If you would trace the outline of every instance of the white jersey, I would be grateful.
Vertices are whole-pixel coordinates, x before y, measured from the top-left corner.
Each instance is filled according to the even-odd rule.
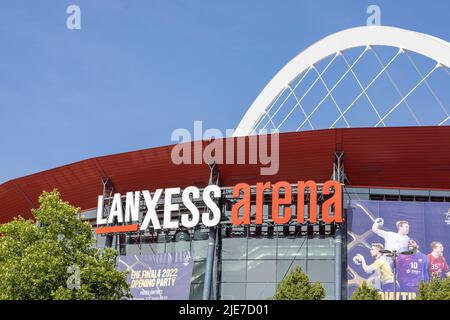
[[[403,252],[408,250],[408,245],[410,238],[406,235],[402,235],[398,233],[388,231],[380,230],[379,231],[378,235],[383,238],[384,238],[385,242],[385,249],[391,251],[395,250],[398,252]]]

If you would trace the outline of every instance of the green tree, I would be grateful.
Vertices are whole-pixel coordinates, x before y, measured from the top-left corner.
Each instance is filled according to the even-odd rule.
[[[352,295],[351,300],[381,300],[381,296],[380,295],[376,289],[370,286],[364,281],[360,287],[359,287],[354,291]]]
[[[320,283],[311,284],[307,275],[303,272],[301,268],[297,266],[290,274],[286,276],[283,280],[278,286],[277,291],[274,296],[274,300],[322,300],[325,296],[325,290]]]
[[[59,192],[55,190],[51,192],[44,192],[39,198],[40,208],[31,210],[36,222],[19,217],[10,222],[0,226],[0,299],[100,299],[104,300],[119,299],[130,296],[125,274],[116,270],[117,252],[111,249],[98,249],[93,247],[92,226],[87,222],[80,219],[80,210],[61,200]]]
[[[420,282],[419,287],[419,292],[416,300],[450,300],[450,278],[445,278],[440,281],[436,276],[433,276],[429,282]]]

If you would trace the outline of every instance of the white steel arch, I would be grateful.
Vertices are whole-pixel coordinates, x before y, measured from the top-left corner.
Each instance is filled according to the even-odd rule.
[[[429,58],[437,62],[437,67],[441,66],[447,69],[450,65],[450,43],[446,41],[426,34],[394,27],[380,26],[364,26],[344,30],[328,36],[315,43],[300,53],[282,68],[272,79],[261,92],[244,115],[235,131],[234,136],[242,136],[251,134],[258,122],[265,114],[267,109],[279,96],[282,92],[288,88],[291,82],[313,65],[334,54],[338,54],[345,50],[360,47],[383,46],[395,47],[403,50],[412,51]],[[403,97],[401,102],[407,97]],[[380,118],[381,122],[384,120]]]

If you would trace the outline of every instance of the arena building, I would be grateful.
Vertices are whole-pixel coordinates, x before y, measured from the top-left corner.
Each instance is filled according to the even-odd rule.
[[[396,120],[394,112],[409,94],[404,92],[390,110],[375,112],[378,116],[371,125],[342,125],[340,121],[351,122],[344,108],[337,108],[340,113],[329,124],[311,123],[315,109],[304,110],[303,120],[294,124],[310,124],[310,129],[289,130],[286,126],[293,111],[286,110],[286,116],[275,123],[284,105],[275,105],[285,95],[296,96],[293,110],[302,104],[295,94],[299,79],[306,79],[308,72],[325,59],[342,56],[342,51],[364,46],[363,52],[374,50],[372,45],[383,45],[419,53],[436,62],[437,67],[447,72],[450,58],[448,42],[409,31],[384,27],[365,27],[347,30],[323,39],[304,51],[281,70],[260,94],[238,126],[236,136],[220,141],[246,139],[269,122],[278,131],[295,131],[279,133],[279,171],[274,175],[260,175],[261,164],[174,164],[171,158],[173,145],[93,158],[8,181],[0,185],[0,223],[8,222],[17,216],[31,217],[30,209],[38,207],[37,200],[42,191],[59,190],[63,199],[81,208],[82,214],[96,229],[96,247],[114,247],[124,256],[137,256],[189,252],[193,259],[193,270],[189,282],[189,299],[265,299],[273,297],[277,286],[290,270],[299,266],[308,274],[312,282],[321,282],[325,289],[327,299],[345,299],[363,279],[374,280],[369,271],[365,276],[359,255],[369,259],[368,250],[384,236],[370,229],[383,227],[395,233],[394,221],[407,220],[411,238],[420,242],[421,251],[428,253],[428,244],[438,242],[447,245],[450,224],[450,130],[448,112],[436,123],[415,125]],[[99,232],[97,208],[101,215],[112,208],[115,194],[122,200],[129,191],[149,190],[153,194],[156,189],[197,187],[202,190],[211,184],[220,187],[220,194],[214,201],[220,210],[220,221],[214,228],[201,223],[191,228],[179,225],[175,228],[122,229],[118,220],[109,221],[110,232]],[[272,189],[268,188],[260,195],[263,223],[256,223],[257,183],[275,184],[282,181],[292,185],[292,204],[283,204],[274,210]],[[249,223],[240,225],[232,223],[232,206],[243,197],[233,194],[233,187],[243,183],[250,185],[251,217]],[[342,212],[342,221],[329,222],[324,218],[323,205],[334,193],[325,191],[324,182],[337,181],[342,188],[342,201],[331,210]],[[271,217],[272,210],[278,211],[290,208],[293,219],[280,224]],[[307,189],[302,202],[298,202],[300,191],[297,187],[299,181],[316,181],[318,190]],[[178,221],[189,208],[181,200],[181,196],[175,196],[173,201],[178,203],[173,219]],[[407,292],[398,271],[398,279],[397,299],[407,299]],[[201,213],[210,212],[206,201],[201,199],[192,203]],[[154,210],[158,216],[165,216],[164,201],[156,201]],[[139,198],[135,204],[141,214],[146,208],[145,199]],[[297,212],[307,212],[304,221],[298,223]],[[380,217],[384,218],[384,226],[372,227]],[[312,207],[317,207],[317,220],[311,217]],[[422,74],[421,82],[425,83],[427,75]],[[204,148],[212,141],[202,141]],[[366,96],[370,106],[375,102]],[[320,70],[316,79],[324,77]],[[390,116],[394,117],[391,123],[386,123]],[[324,97],[331,96],[329,89]]]
[[[442,142],[450,138],[450,127],[413,127],[407,128],[367,128],[322,130],[280,134],[280,169],[277,175],[264,177],[264,182],[288,181],[294,184],[298,181],[312,180],[319,182],[344,174],[344,221],[342,225],[318,223],[298,225],[294,223],[279,225],[266,221],[263,225],[233,226],[230,222],[231,211],[228,199],[233,185],[244,182],[253,186],[261,180],[258,165],[217,165],[218,175],[222,191],[221,206],[223,218],[217,233],[212,298],[223,299],[263,299],[273,296],[276,286],[290,269],[298,265],[310,276],[311,281],[319,281],[325,286],[328,299],[344,297],[347,285],[346,256],[346,237],[336,242],[336,227],[346,229],[345,213],[350,199],[365,200],[447,202],[450,209],[450,144]],[[95,224],[98,195],[148,189],[195,186],[203,188],[209,184],[211,171],[208,165],[173,165],[170,158],[172,146],[162,147],[90,159],[6,182],[0,186],[0,201],[1,223],[6,222],[19,215],[30,217],[30,209],[38,207],[37,200],[42,191],[57,188],[64,199],[81,208],[84,216]],[[141,232],[115,233],[109,245],[120,250],[121,254],[148,254],[192,250],[194,259],[190,298],[201,299],[204,287],[208,240],[208,229],[200,227],[195,229],[179,229],[156,233],[151,231]],[[96,236],[98,248],[107,245],[108,236],[101,234]],[[268,199],[264,206],[265,215],[270,209]]]

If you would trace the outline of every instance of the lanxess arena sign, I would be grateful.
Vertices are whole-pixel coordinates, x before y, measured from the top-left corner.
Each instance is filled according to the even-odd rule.
[[[126,192],[124,205],[121,193],[117,193],[113,196],[112,203],[105,218],[104,213],[104,196],[98,196],[97,217],[97,234],[120,232],[146,231],[150,225],[156,230],[167,229],[176,229],[182,226],[186,228],[193,228],[201,222],[205,227],[213,227],[219,224],[221,217],[221,210],[216,202],[222,195],[220,187],[215,185],[209,185],[201,191],[198,187],[190,186],[184,189],[176,188],[156,189],[152,195],[149,190]],[[291,183],[282,181],[273,184],[269,182],[256,184],[256,201],[255,224],[263,224],[263,212],[264,192],[268,189],[272,190],[271,206],[272,211],[269,217],[274,223],[281,224],[287,223],[293,219],[292,211],[293,199]],[[331,196],[321,204],[322,219],[325,223],[342,222],[342,185],[336,181],[326,181],[322,187],[322,194]],[[297,223],[304,223],[306,214],[304,207],[306,194],[309,194],[309,223],[317,222],[318,185],[313,181],[298,181],[297,186],[297,198],[296,202],[297,214],[295,218]],[[236,225],[247,225],[251,223],[251,186],[245,183],[239,183],[233,187],[233,197],[239,200],[232,206],[232,223]],[[174,197],[181,197],[183,205],[189,210],[181,214],[180,219],[172,219],[172,214],[179,212],[180,204],[173,201]],[[162,199],[165,206],[161,222],[156,209]],[[208,209],[203,212],[193,203],[197,200],[202,200]],[[139,206],[142,198],[145,203],[146,210],[142,213]]]

